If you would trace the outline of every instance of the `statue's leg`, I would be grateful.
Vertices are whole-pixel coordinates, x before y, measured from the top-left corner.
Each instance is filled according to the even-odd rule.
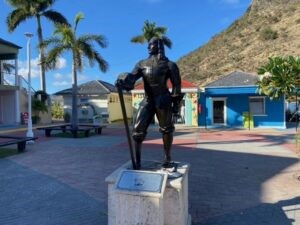
[[[164,109],[156,108],[156,114],[159,121],[160,131],[162,134],[163,143],[164,151],[164,160],[163,165],[164,167],[168,167],[170,165],[171,161],[171,149],[173,141],[173,133],[175,128],[172,120],[172,115],[170,107]]]
[[[141,152],[142,142],[140,141],[135,141],[135,150],[136,164],[136,168],[138,171],[141,167]]]
[[[173,134],[172,132],[170,133],[163,133],[163,137],[164,153],[165,155],[164,160],[164,164],[170,164],[171,160],[171,149],[173,141]]]
[[[138,110],[133,128],[133,133],[132,135],[135,142],[135,153],[137,170],[141,168],[141,159],[142,143],[145,138],[147,133],[147,129],[152,120],[153,120],[154,112],[153,106],[145,101],[146,102],[143,101],[140,105],[139,109]]]

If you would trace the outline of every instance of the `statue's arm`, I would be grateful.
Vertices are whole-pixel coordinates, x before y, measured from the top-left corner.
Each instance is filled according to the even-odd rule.
[[[117,80],[115,84],[116,86],[120,86],[121,87],[127,91],[134,89],[134,85],[137,80],[141,77],[142,77],[142,70],[140,66],[140,62],[137,64],[136,65],[131,73],[123,73],[119,75]]]
[[[175,97],[180,96],[181,94],[181,79],[179,70],[178,66],[174,63],[173,62],[169,62],[170,77],[170,81],[171,81],[173,87],[172,90],[172,96]]]
[[[171,95],[172,97],[172,110],[173,114],[178,115],[179,113],[180,103],[183,98],[184,95],[181,92],[181,79],[179,70],[178,66],[174,63],[170,62],[169,64],[170,74],[170,80],[173,86]]]

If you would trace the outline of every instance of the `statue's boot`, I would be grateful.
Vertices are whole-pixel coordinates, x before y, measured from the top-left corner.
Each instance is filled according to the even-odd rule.
[[[169,167],[171,164],[171,148],[173,140],[173,133],[165,133],[164,135],[163,133],[163,138],[164,154],[165,155],[164,158],[163,167]]]
[[[142,142],[135,141],[135,148],[136,164],[136,168],[138,171],[141,167],[141,152]]]

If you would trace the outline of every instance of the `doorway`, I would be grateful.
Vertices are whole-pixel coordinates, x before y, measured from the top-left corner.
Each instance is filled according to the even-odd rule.
[[[213,124],[222,124],[224,125],[226,120],[225,119],[225,113],[226,99],[214,99],[213,102]]]

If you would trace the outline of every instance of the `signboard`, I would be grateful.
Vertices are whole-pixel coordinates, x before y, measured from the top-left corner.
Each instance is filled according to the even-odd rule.
[[[28,123],[28,119],[29,115],[28,112],[23,112],[25,113],[21,113],[21,120],[22,124],[23,124],[27,125]]]
[[[147,171],[125,170],[123,171],[122,171],[120,176],[116,184],[116,188],[119,190],[132,191],[148,192],[157,193],[161,193],[164,191],[164,187],[166,180],[167,176],[165,173],[151,172]]]

